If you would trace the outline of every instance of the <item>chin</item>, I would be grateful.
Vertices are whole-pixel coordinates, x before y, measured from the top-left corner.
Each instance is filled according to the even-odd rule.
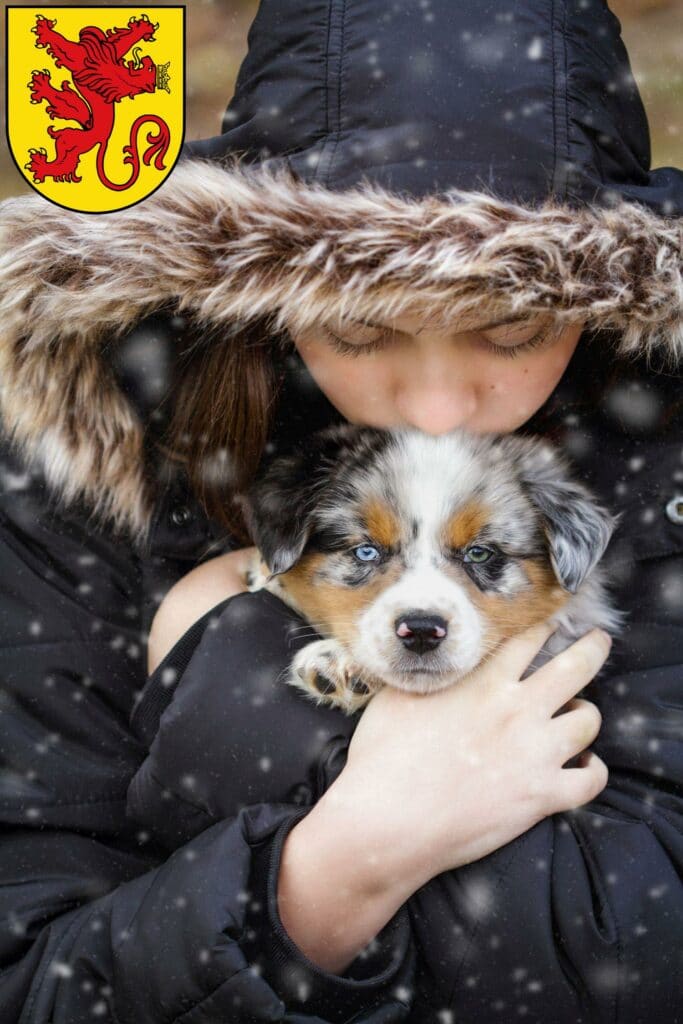
[[[416,670],[407,672],[398,670],[388,673],[383,679],[384,684],[393,686],[397,689],[412,693],[424,694],[436,692],[446,689],[456,683],[466,675],[466,671],[425,671]]]

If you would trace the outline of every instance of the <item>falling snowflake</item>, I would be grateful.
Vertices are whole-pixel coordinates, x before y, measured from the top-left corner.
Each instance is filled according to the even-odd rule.
[[[73,967],[66,962],[55,960],[53,960],[50,965],[49,971],[54,976],[65,979],[71,978],[74,973]]]

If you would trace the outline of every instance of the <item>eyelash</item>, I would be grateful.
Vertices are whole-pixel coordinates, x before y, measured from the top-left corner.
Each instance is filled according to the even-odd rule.
[[[328,328],[323,328],[332,340],[334,350],[342,354],[356,357],[361,354],[372,351],[379,351],[387,346],[389,339],[389,335],[385,335],[368,343],[360,345],[353,345],[346,342]],[[543,328],[527,341],[514,346],[500,346],[487,340],[487,348],[496,354],[505,358],[514,358],[522,351],[528,351],[542,346],[549,337],[549,331]]]
[[[496,354],[508,358],[513,358],[517,356],[520,351],[528,351],[540,347],[546,342],[549,337],[550,333],[547,328],[541,328],[538,332],[525,342],[519,344],[514,346],[499,346],[492,342],[487,341],[488,348]]]
[[[377,351],[385,347],[388,343],[389,335],[385,335],[371,342],[361,345],[352,345],[346,342],[335,334],[328,328],[324,328],[326,332],[332,340],[334,349],[344,355],[357,356],[365,352],[372,351]]]

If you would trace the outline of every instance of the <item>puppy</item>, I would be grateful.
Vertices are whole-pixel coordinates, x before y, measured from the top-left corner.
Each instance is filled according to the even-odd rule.
[[[422,694],[452,685],[474,669],[508,638],[541,620],[551,619],[557,629],[527,671],[527,675],[596,625],[614,633],[623,626],[622,613],[611,606],[599,561],[619,520],[597,502],[586,487],[572,480],[566,460],[547,441],[511,435],[474,435],[459,429],[436,438],[411,428],[385,430],[342,423],[313,434],[298,448],[263,465],[240,501],[258,551],[245,581],[249,591],[265,587],[305,618],[320,637],[297,652],[283,678],[321,703],[330,703],[351,714],[363,707],[383,684]]]

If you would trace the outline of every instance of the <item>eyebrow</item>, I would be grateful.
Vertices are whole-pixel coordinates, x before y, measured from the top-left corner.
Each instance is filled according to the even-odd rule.
[[[515,317],[498,319],[470,329],[479,331],[488,330],[499,326],[516,324],[530,319],[528,315],[523,315]],[[366,319],[350,318],[353,322],[376,328],[383,330],[390,330],[390,326]],[[420,330],[416,332],[416,336],[424,330],[424,325]]]

